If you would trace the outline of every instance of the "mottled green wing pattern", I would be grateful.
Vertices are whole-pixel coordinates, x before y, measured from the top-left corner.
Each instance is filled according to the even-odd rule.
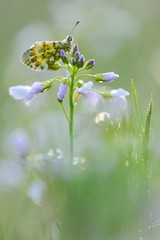
[[[34,70],[51,70],[54,63],[59,61],[61,57],[60,56],[60,51],[63,47],[61,43],[62,42],[46,41],[44,42],[37,42],[32,45],[30,49],[25,51],[22,55],[21,59],[23,63]]]
[[[30,49],[27,50],[23,53],[21,58],[22,62],[32,69],[35,70],[39,71],[42,70],[51,70],[53,69],[53,65],[61,59],[60,52],[62,48],[65,52],[66,52],[70,51],[72,42],[72,37],[68,36],[67,37],[67,38],[62,41],[52,41],[36,42],[32,45]]]

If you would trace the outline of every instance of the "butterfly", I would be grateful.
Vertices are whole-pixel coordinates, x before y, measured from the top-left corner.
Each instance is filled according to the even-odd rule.
[[[60,61],[61,57],[60,52],[62,49],[66,52],[68,52],[71,50],[73,38],[71,36],[67,36],[66,39],[65,39],[61,41],[48,41],[36,42],[27,50],[22,54],[21,59],[22,63],[23,63],[32,69],[37,71],[46,70],[52,70],[53,67],[56,62]],[[74,27],[71,32],[72,34],[72,32],[79,22],[78,20],[76,24]]]

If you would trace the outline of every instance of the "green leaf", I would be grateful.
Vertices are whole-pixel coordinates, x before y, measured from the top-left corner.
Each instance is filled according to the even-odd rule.
[[[140,130],[142,130],[142,126],[141,123],[139,113],[138,103],[136,91],[135,86],[133,78],[131,84],[132,88],[133,98],[135,110],[136,114],[137,122],[139,126]]]

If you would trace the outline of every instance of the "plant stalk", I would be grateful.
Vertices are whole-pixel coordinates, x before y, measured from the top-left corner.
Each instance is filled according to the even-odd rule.
[[[70,93],[69,97],[70,113],[69,129],[70,139],[70,163],[72,163],[73,159],[73,146],[74,148],[73,143],[73,119],[74,109],[73,96],[74,88],[73,90],[74,84],[74,75],[72,75],[71,78]]]

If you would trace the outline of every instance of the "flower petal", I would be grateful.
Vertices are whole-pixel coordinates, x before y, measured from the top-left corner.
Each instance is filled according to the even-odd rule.
[[[30,91],[31,87],[27,86],[13,86],[15,87],[10,87],[9,90],[10,97],[11,95],[14,99],[19,100],[25,99],[26,96],[29,91]]]
[[[125,90],[121,88],[117,89],[115,89],[111,91],[111,95],[115,97],[122,96],[128,96],[129,94],[130,93]]]
[[[98,103],[101,98],[101,95],[95,92],[90,90],[89,92],[83,95],[85,99],[89,101],[90,102],[95,105],[96,104]]]
[[[92,87],[93,86],[93,82],[91,81],[90,81],[86,83],[78,90],[79,93],[84,95],[87,94]]]
[[[42,83],[37,81],[36,83],[35,81],[31,87],[30,91],[28,91],[32,94],[39,94],[42,90],[43,88]]]

